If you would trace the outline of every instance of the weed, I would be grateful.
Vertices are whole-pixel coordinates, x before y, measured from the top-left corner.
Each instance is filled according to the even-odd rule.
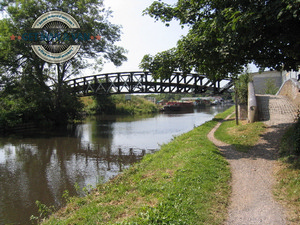
[[[64,192],[62,196],[64,200],[68,203],[72,202],[71,201],[71,198],[69,194],[69,191],[68,190],[64,190]]]
[[[44,204],[43,204],[39,201],[37,201],[35,202],[37,207],[38,207],[38,211],[39,215],[37,216],[31,215],[30,219],[33,223],[35,222],[39,223],[40,222],[44,219],[48,218],[48,216],[52,214],[55,210],[55,207],[53,206],[48,206]]]

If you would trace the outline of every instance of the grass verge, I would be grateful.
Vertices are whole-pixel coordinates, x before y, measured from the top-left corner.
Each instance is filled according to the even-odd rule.
[[[288,209],[288,216],[289,224],[292,225],[296,225],[300,224],[300,170],[291,166],[291,165],[282,162],[277,168],[276,176],[277,180],[277,184],[275,186],[274,190],[274,194],[279,201]]]
[[[169,143],[161,147],[161,150],[154,154],[145,156],[142,161],[134,165],[110,181],[96,188],[93,193],[82,198],[75,197],[70,199],[68,205],[50,217],[51,218],[42,224],[164,224],[221,224],[225,219],[227,215],[227,208],[230,191],[229,181],[230,179],[230,172],[227,161],[223,158],[218,150],[207,138],[207,134],[217,123],[219,119],[224,119],[228,112],[217,116],[217,118],[202,125],[187,133],[177,137]]]
[[[283,137],[281,141],[280,152],[280,164],[277,169],[276,177],[278,181],[274,191],[275,196],[289,209],[289,213],[288,217],[289,221],[289,224],[300,224],[300,156],[299,149],[300,127],[300,120],[287,130]]]
[[[264,132],[265,128],[264,124],[261,122],[252,123],[248,123],[245,121],[240,121],[238,127],[236,124],[234,116],[229,119],[223,122],[216,132],[215,133],[215,137],[220,140],[226,143],[233,145],[237,151],[247,152],[259,139],[261,134]],[[233,112],[234,108],[235,107],[233,107],[229,109]]]

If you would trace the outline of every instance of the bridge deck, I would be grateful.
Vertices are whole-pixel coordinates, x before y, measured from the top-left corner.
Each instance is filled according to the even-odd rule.
[[[162,80],[155,80],[150,72],[137,71],[135,72],[127,72],[111,73],[88,76],[69,80],[67,82],[76,94],[83,96],[99,94],[114,94],[137,93],[203,93],[209,90],[213,91],[216,93],[221,93],[232,87],[233,83],[228,79],[226,80],[225,85],[221,86],[222,82],[220,80],[216,81],[209,80],[206,76],[193,73],[184,75],[178,72],[173,73],[170,78]]]

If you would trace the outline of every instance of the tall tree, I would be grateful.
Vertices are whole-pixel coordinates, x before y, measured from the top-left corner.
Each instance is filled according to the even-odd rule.
[[[4,0],[0,2],[0,10],[4,17],[0,21],[0,71],[2,71],[0,79],[1,83],[6,83],[7,90],[18,82],[18,90],[22,88],[25,100],[30,103],[34,102],[34,110],[44,113],[48,119],[56,121],[66,121],[66,119],[74,117],[80,105],[78,99],[74,96],[70,95],[68,88],[65,84],[65,80],[72,76],[76,76],[83,68],[94,65],[101,65],[106,61],[111,61],[117,66],[121,65],[122,61],[126,60],[125,54],[126,52],[123,48],[116,45],[116,42],[120,40],[120,26],[108,22],[112,12],[104,8],[103,0],[20,0],[16,1],[10,0]],[[77,44],[81,45],[80,49],[76,55],[68,61],[61,63],[52,64],[44,61],[37,56],[31,48],[29,42],[25,40],[19,40],[17,37],[29,32],[32,25],[38,17],[50,11],[62,11],[71,15],[77,21],[80,26],[80,32],[88,34],[96,38],[88,40],[86,39],[76,40]]]
[[[266,67],[278,70],[298,70],[300,63],[300,41],[299,37],[300,33],[300,1],[296,0],[240,0],[236,1],[230,0],[178,0],[176,4],[172,5],[164,3],[161,1],[155,1],[143,12],[158,20],[160,20],[168,26],[170,21],[173,19],[179,20],[181,25],[190,27],[189,33],[178,42],[176,48],[160,53],[154,56],[145,55],[141,63],[141,67],[149,70],[155,74],[155,76],[164,78],[170,76],[170,71],[176,70],[180,70],[184,72],[194,69],[199,72],[207,75],[213,79],[229,76],[235,76],[240,73],[245,65],[252,62],[262,69]]]

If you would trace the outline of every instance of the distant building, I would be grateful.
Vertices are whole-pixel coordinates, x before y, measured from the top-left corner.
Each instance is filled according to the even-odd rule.
[[[147,100],[155,104],[157,103],[157,101],[155,97],[146,97]]]

